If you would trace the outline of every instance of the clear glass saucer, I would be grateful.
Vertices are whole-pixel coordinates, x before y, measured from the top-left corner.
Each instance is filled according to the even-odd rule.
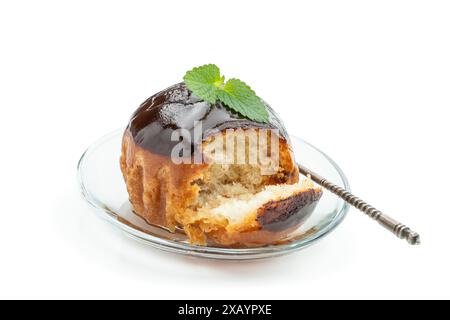
[[[100,216],[120,229],[127,235],[146,244],[159,249],[175,253],[206,258],[233,260],[247,260],[267,258],[288,254],[312,245],[336,228],[343,220],[349,208],[347,203],[325,190],[316,208],[310,217],[296,230],[286,238],[281,240],[278,244],[253,248],[229,248],[191,245],[181,229],[173,233],[161,227],[148,224],[132,212],[119,164],[122,136],[124,129],[119,129],[105,136],[93,144],[82,156],[78,165],[78,179],[83,197],[95,210]],[[300,163],[341,187],[350,190],[346,177],[333,160],[312,145],[298,138],[290,136],[296,160]]]

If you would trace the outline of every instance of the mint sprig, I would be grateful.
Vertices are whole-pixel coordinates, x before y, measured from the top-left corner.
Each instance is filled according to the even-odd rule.
[[[238,79],[230,79],[225,84],[225,77],[220,75],[220,70],[215,64],[208,64],[193,69],[187,72],[183,78],[188,88],[198,97],[212,104],[221,101],[225,106],[242,115],[254,121],[266,123],[269,122],[269,115],[263,102],[247,84]]]

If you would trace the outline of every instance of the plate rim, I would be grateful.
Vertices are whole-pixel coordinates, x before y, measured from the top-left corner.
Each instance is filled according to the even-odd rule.
[[[283,244],[270,246],[249,248],[223,248],[194,245],[161,238],[136,229],[120,221],[117,214],[107,207],[100,201],[96,199],[92,195],[86,188],[82,175],[83,167],[88,155],[98,146],[109,140],[114,136],[123,134],[124,128],[119,128],[107,134],[100,138],[92,144],[84,151],[77,164],[77,177],[79,189],[84,200],[93,208],[100,217],[112,224],[133,239],[164,251],[191,256],[214,259],[224,260],[251,260],[262,259],[289,254],[306,248],[320,240],[333,231],[340,225],[345,218],[351,206],[345,200],[342,208],[328,225],[311,236],[288,244]],[[351,192],[350,186],[347,177],[334,160],[325,153],[310,143],[298,137],[290,135],[290,139],[294,138],[304,143],[326,158],[336,170],[342,180],[343,186],[347,191]]]

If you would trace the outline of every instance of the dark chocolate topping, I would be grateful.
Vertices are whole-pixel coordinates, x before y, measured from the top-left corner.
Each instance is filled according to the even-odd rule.
[[[280,201],[276,201],[266,204],[262,210],[264,214],[257,218],[264,230],[275,231],[281,231],[300,224],[304,221],[311,215],[315,208],[319,199],[322,197],[322,191],[318,191],[314,189],[310,189],[297,195]]]
[[[269,123],[261,123],[250,120],[236,113],[225,107],[219,102],[213,105],[199,99],[188,89],[184,83],[179,83],[160,92],[147,99],[134,114],[129,124],[128,129],[135,142],[138,146],[158,154],[170,156],[173,148],[179,141],[172,141],[172,133],[178,129],[185,129],[189,132],[191,137],[193,137],[195,121],[201,121],[202,135],[203,139],[225,129],[236,129],[240,128],[245,129],[252,128],[275,129],[279,130],[280,136],[289,141],[286,131],[281,121],[271,108],[266,104],[270,119]],[[192,139],[191,147],[196,148],[197,142]]]

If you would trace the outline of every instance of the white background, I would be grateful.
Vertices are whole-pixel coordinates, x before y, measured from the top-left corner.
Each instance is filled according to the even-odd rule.
[[[446,1],[210,1],[18,1],[0,2],[0,111],[1,163],[0,298],[255,298],[450,298],[449,191],[450,25],[450,3]],[[157,251],[128,239],[98,218],[78,194],[75,165],[85,148],[104,134],[125,125],[134,109],[151,94],[181,80],[186,70],[209,62],[218,64],[225,75],[238,77],[247,82],[279,112],[291,134],[302,137],[332,156],[347,175],[354,193],[422,233],[423,244],[415,248],[397,239],[354,208],[340,227],[317,245],[286,257],[251,263],[226,263],[186,258]]]

